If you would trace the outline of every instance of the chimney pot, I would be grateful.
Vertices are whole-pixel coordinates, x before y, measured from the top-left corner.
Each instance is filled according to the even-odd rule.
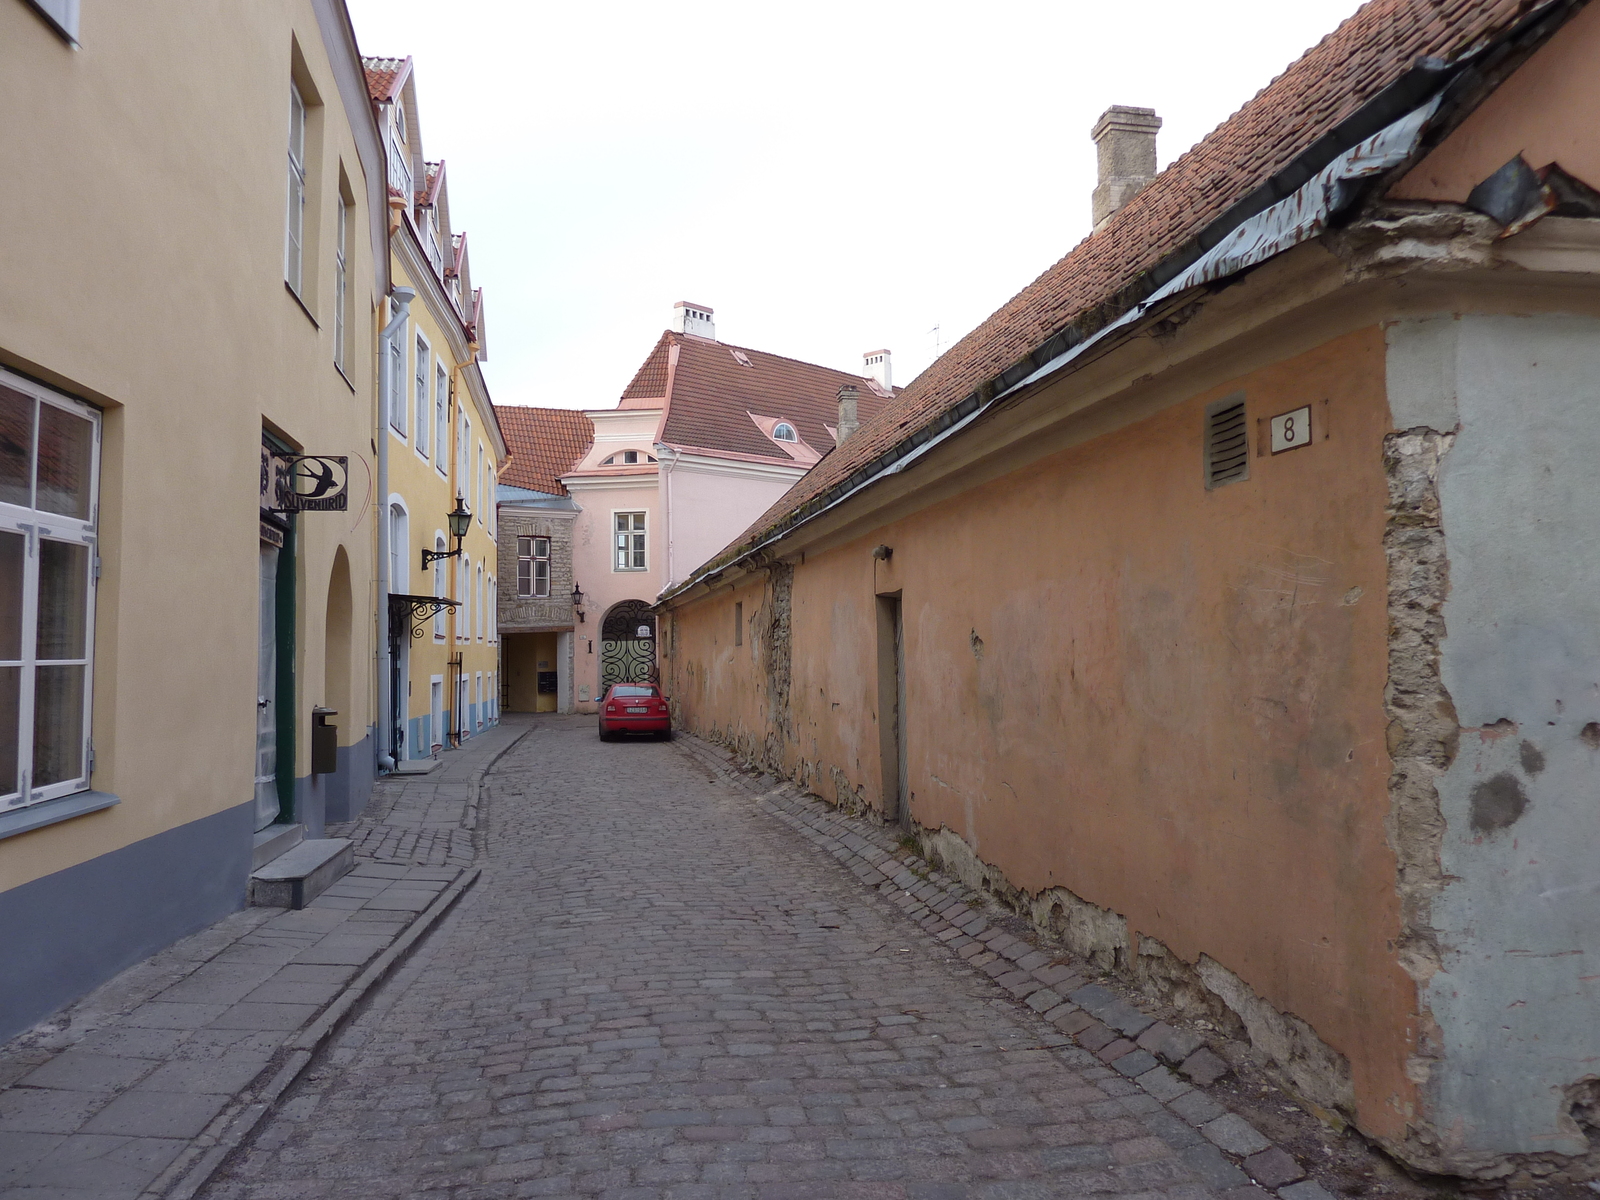
[[[678,333],[694,335],[716,340],[715,327],[713,317],[714,310],[710,307],[686,301],[679,301],[673,307],[670,329]]]
[[[892,374],[891,353],[887,348],[865,352],[863,357],[864,361],[863,375],[875,379],[885,389],[892,389]]]
[[[1156,135],[1162,124],[1154,109],[1115,105],[1106,110],[1093,126],[1091,136],[1097,147],[1098,181],[1092,200],[1094,230],[1098,230],[1147,185],[1156,173]]]
[[[844,385],[838,389],[838,411],[836,431],[836,444],[842,446],[847,439],[854,434],[859,427],[857,412],[858,390],[854,385]]]

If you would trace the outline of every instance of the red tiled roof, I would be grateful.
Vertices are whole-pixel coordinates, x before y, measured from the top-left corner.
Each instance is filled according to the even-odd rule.
[[[750,414],[787,421],[795,426],[802,440],[822,456],[835,446],[825,426],[836,424],[838,391],[848,384],[858,388],[858,417],[865,423],[889,402],[875,395],[862,376],[753,349],[666,331],[624,393],[622,407],[633,407],[629,399],[665,393],[669,348],[677,345],[678,355],[661,440],[666,444],[789,460],[789,455],[773,443],[750,418]]]
[[[411,62],[411,58],[362,57],[370,97],[373,101],[381,103],[392,101],[404,83]]]
[[[1313,146],[1424,58],[1450,61],[1502,35],[1523,18],[1556,0],[1371,0],[1164,171],[1096,233],[1092,234],[936,361],[869,422],[839,452],[829,456],[795,486],[718,559],[754,543],[800,509],[941,416],[1075,322],[1095,325],[1121,309],[1118,297]]]
[[[510,453],[509,463],[500,471],[500,483],[563,496],[567,491],[559,479],[585,455],[593,441],[594,425],[582,412],[573,410],[501,405],[493,407]]]

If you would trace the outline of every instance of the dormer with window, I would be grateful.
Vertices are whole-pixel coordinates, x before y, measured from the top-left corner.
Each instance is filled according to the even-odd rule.
[[[794,425],[780,421],[774,427],[771,435],[775,441],[793,443],[798,443],[800,439]]]
[[[656,457],[645,452],[637,450],[624,450],[610,455],[599,463],[600,466],[627,466],[658,463]]]

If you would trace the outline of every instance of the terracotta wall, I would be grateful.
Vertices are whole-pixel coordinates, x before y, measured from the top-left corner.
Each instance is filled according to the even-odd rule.
[[[1204,953],[1238,975],[1272,1007],[1301,1017],[1349,1061],[1356,1101],[1367,1129],[1392,1134],[1402,1123],[1413,1090],[1402,1073],[1413,1035],[1414,989],[1388,945],[1398,927],[1394,861],[1385,839],[1388,773],[1383,696],[1386,671],[1383,438],[1388,429],[1382,332],[1374,327],[1231,382],[1121,430],[1047,458],[793,566],[787,706],[781,704],[781,578],[726,590],[673,614],[668,678],[686,728],[760,748],[778,715],[785,768],[827,799],[879,801],[877,593],[900,590],[905,623],[908,775],[913,819],[924,828],[948,827],[1025,892],[1061,887],[1118,914],[1192,964]],[[1249,478],[1208,492],[1203,486],[1201,436],[1206,404],[1243,390],[1253,439],[1260,420],[1310,402],[1317,425],[1315,444],[1274,457],[1251,457]],[[735,603],[748,622],[742,647],[732,645]],[[876,543],[894,548],[886,564],[870,557]]]

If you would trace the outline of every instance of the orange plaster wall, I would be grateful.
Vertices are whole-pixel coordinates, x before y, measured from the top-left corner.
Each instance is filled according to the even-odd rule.
[[[1594,116],[1600,106],[1600,6],[1590,5],[1581,10],[1389,193],[1396,198],[1464,202],[1472,188],[1519,153],[1536,169],[1554,162],[1591,185],[1600,188],[1600,137],[1596,136]]]
[[[1350,1060],[1363,1127],[1382,1136],[1400,1133],[1415,1092],[1402,1071],[1413,1041],[1415,990],[1389,946],[1399,927],[1394,858],[1386,843],[1388,760],[1383,699],[1387,666],[1384,435],[1389,430],[1382,330],[1373,327],[1244,377],[1117,432],[1057,454],[795,567],[789,770],[832,801],[834,767],[878,798],[875,593],[902,588],[907,660],[907,735],[912,814],[923,827],[948,826],[1027,892],[1059,886],[1117,913],[1191,963],[1203,952],[1236,973],[1272,1005],[1302,1017]],[[764,672],[747,641],[742,659],[714,641],[738,598],[750,614],[759,586],[701,601],[676,614],[676,672],[693,662],[702,679],[683,717],[688,728],[763,730]],[[1274,457],[1251,457],[1249,479],[1206,492],[1202,484],[1201,433],[1206,403],[1242,389],[1254,438],[1260,419],[1313,402],[1316,444]],[[879,541],[895,549],[887,565],[869,556]]]

